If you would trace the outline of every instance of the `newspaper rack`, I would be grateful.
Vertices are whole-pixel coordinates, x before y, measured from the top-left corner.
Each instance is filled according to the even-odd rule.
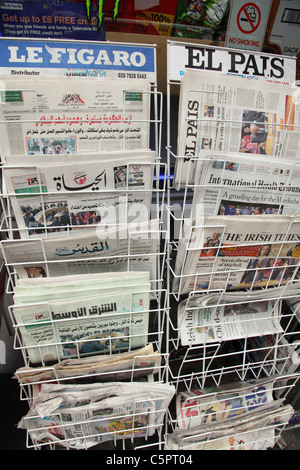
[[[41,265],[48,276],[56,270],[55,276],[64,274],[68,263],[70,274],[76,271],[76,265],[105,263],[111,260],[116,264],[121,263],[124,271],[135,270],[138,262],[145,271],[151,265],[150,279],[151,289],[143,294],[150,296],[149,308],[146,313],[146,327],[143,333],[137,332],[130,326],[126,334],[120,337],[126,344],[124,351],[130,351],[134,356],[131,364],[110,371],[87,374],[84,379],[89,382],[110,381],[116,378],[134,383],[141,376],[150,381],[161,383],[166,382],[166,368],[168,357],[164,350],[164,328],[168,307],[168,296],[164,284],[167,233],[163,228],[163,213],[167,176],[167,165],[161,161],[160,151],[161,147],[163,98],[161,93],[157,91],[156,74],[156,45],[145,46],[153,60],[148,72],[137,78],[147,78],[149,85],[149,92],[143,84],[144,80],[131,79],[135,74],[127,74],[131,77],[130,92],[124,92],[122,103],[118,103],[120,108],[123,102],[123,114],[113,115],[109,127],[122,130],[119,148],[130,155],[130,136],[125,138],[127,123],[125,102],[134,103],[131,107],[135,109],[134,99],[139,98],[140,88],[149,104],[149,117],[130,118],[132,130],[139,139],[147,145],[140,147],[154,154],[154,159],[148,160],[144,157],[130,156],[122,167],[122,182],[121,187],[98,190],[99,197],[105,198],[106,193],[116,198],[122,194],[126,218],[110,220],[102,226],[104,230],[120,230],[127,225],[128,217],[129,198],[142,191],[149,202],[149,211],[145,220],[140,224],[135,220],[128,232],[127,248],[111,256],[107,253],[86,253],[85,260],[76,256],[71,260],[63,258],[58,261],[49,256],[46,247],[48,242],[54,239],[49,226],[44,227],[43,235],[39,235],[29,238],[28,226],[20,226],[16,221],[16,216],[12,201],[16,199],[16,192],[8,191],[4,183],[1,200],[2,209],[1,224],[1,249],[8,276],[6,293],[12,296],[20,274],[20,270]],[[26,370],[32,369],[32,355],[39,357],[38,364],[52,378],[45,381],[63,384],[80,381],[82,377],[69,375],[66,379],[57,375],[55,367],[44,360],[43,349],[49,347],[56,349],[58,365],[61,359],[58,352],[65,344],[56,338],[55,333],[59,321],[51,319],[49,325],[55,340],[48,345],[29,345],[24,342],[23,331],[24,324],[17,320],[15,314],[18,305],[10,305],[9,314],[14,330],[14,349],[21,351],[25,366],[16,376],[20,382],[20,398],[32,403],[35,391],[45,380],[22,383],[21,378]],[[161,434],[164,426],[164,418],[156,425],[138,422],[141,416],[138,397],[136,399],[131,412],[123,415],[124,420],[131,423],[128,429],[124,432],[111,429],[105,433],[115,446],[128,439],[132,442],[140,435],[146,441],[150,433],[153,443],[157,438],[156,434]],[[24,168],[36,174],[36,186],[34,196],[40,199],[41,211],[41,218],[46,221],[44,197],[51,198],[55,192],[46,190],[43,186],[43,177],[39,167],[30,161],[7,163],[5,156],[2,165],[2,170],[14,170]],[[38,246],[39,258],[34,260],[24,258],[10,262],[8,252],[14,251],[15,246],[28,246]],[[148,187],[135,187],[129,179],[130,169],[135,165],[153,175]],[[39,110],[38,92],[34,88],[25,90],[25,96],[36,104],[29,119],[24,118],[25,127],[38,123],[43,109]],[[123,351],[115,352],[113,335],[109,335],[104,339],[99,340],[109,356],[121,356]],[[138,237],[151,240],[153,250],[149,252],[143,245],[137,251],[135,244]],[[15,131],[20,122],[17,118],[0,121],[0,127],[4,129],[7,124]],[[76,227],[76,233],[85,239],[89,229],[93,231],[93,226],[89,224]],[[138,342],[142,347],[153,346],[155,354],[145,356],[136,349]],[[35,440],[27,431],[27,447],[40,448],[44,444]],[[61,432],[64,446],[70,448],[71,441],[64,432],[67,427],[66,423],[62,421]],[[69,241],[74,233],[74,227],[70,222],[64,229],[63,235]],[[122,316],[129,323],[134,319],[137,312],[132,308]],[[112,74],[124,88],[125,73],[119,74],[113,69]],[[96,125],[100,135],[101,126],[108,126],[104,119],[92,123],[94,131]],[[87,357],[79,351],[79,342],[75,341],[74,358]],[[90,115],[80,117],[82,127],[91,125],[89,120]],[[89,448],[83,443],[89,441],[90,437],[83,434],[81,438],[83,448]],[[90,188],[81,192],[88,199],[93,193]],[[42,147],[40,129],[37,135],[40,151]],[[17,90],[12,86],[4,91],[13,94]],[[58,122],[50,116],[49,125],[55,126]],[[61,192],[63,198],[71,194],[67,189]],[[112,316],[106,313],[103,318],[110,322]],[[82,423],[82,429],[90,425],[88,420]],[[103,47],[111,48],[115,43],[107,43]],[[56,443],[47,443],[50,448],[56,448]],[[88,347],[92,340],[87,339],[83,341]],[[125,44],[124,46],[136,48],[136,44]],[[59,116],[59,124],[63,123],[64,116]],[[158,412],[166,415],[167,408]],[[108,147],[104,152],[109,153],[112,147]],[[38,302],[31,305],[39,308]],[[120,418],[112,416],[110,421]],[[50,306],[44,306],[51,313]],[[53,73],[60,75],[60,70]],[[140,127],[140,135],[136,134]]]
[[[199,390],[199,385],[192,384],[192,388],[188,386],[182,388],[188,392],[185,399],[183,394],[179,407],[168,410],[170,431],[165,437],[166,443],[173,433],[182,430],[196,429],[191,434],[187,432],[184,438],[184,431],[178,447],[167,447],[167,449],[194,450],[231,450],[235,449],[252,450],[262,450],[274,447],[290,420],[292,411],[284,412],[282,418],[276,417],[272,422],[262,418],[258,425],[246,425],[238,432],[238,426],[233,422],[244,415],[247,422],[247,414],[255,409],[259,411],[260,406],[262,411],[256,414],[263,416],[265,412],[264,407],[264,401],[259,399],[259,392],[256,400],[247,389],[239,391],[237,387],[231,390],[228,386],[223,399],[216,387],[206,389],[198,396],[190,390]],[[293,393],[299,379],[299,374],[273,374],[265,381],[267,394],[271,393],[268,399],[275,404],[277,399],[283,402]],[[223,423],[228,432],[218,435],[213,428],[205,430],[205,426],[210,424],[215,427]],[[264,380],[258,381],[257,387],[264,386]],[[242,380],[243,384],[247,386],[252,383]],[[280,405],[277,409],[281,409]]]
[[[248,303],[245,296],[257,292],[267,292],[268,288],[276,287],[271,278],[263,285],[254,285],[254,279],[259,270],[249,267],[254,276],[251,283],[240,290],[240,299],[229,301],[225,294],[231,293],[230,286],[232,276],[239,276],[242,271],[239,267],[219,268],[216,261],[220,253],[219,248],[214,251],[215,261],[212,265],[197,271],[189,272],[183,269],[187,258],[198,255],[205,245],[200,243],[196,246],[187,242],[185,254],[181,256],[177,271],[176,260],[184,232],[184,224],[190,220],[189,234],[198,229],[206,230],[205,217],[210,215],[222,237],[226,231],[226,223],[223,216],[219,225],[216,221],[222,199],[222,195],[229,187],[224,174],[227,162],[235,161],[233,152],[207,150],[198,148],[198,152],[187,157],[179,153],[178,144],[171,131],[176,123],[176,117],[172,111],[172,95],[174,90],[180,88],[182,79],[193,57],[197,63],[197,75],[205,76],[206,71],[213,67],[212,62],[207,63],[206,59],[215,53],[216,57],[220,48],[208,46],[200,47],[168,40],[167,119],[167,155],[169,172],[167,192],[167,201],[168,229],[170,236],[166,261],[170,303],[167,325],[167,349],[169,356],[169,364],[168,371],[170,383],[174,384],[177,391],[188,390],[195,386],[201,390],[208,386],[221,386],[232,381],[244,381],[274,376],[279,378],[289,374],[295,374],[295,384],[299,377],[299,341],[300,337],[298,303],[299,293],[289,296],[288,289],[297,284],[298,259],[292,262],[293,273],[286,281],[279,284],[283,289],[279,294],[274,289],[273,306],[278,306],[280,331],[267,332],[263,325],[256,335],[248,333],[245,325],[243,334],[237,335],[231,339],[221,334],[219,338],[214,340],[203,339],[182,343],[183,334],[187,323],[180,324],[178,317],[179,304],[184,304],[189,312],[206,308],[194,306],[193,299],[202,296],[215,295],[210,311],[220,308],[227,308]],[[289,169],[286,173],[284,183],[280,182],[281,192],[276,201],[276,214],[281,214],[291,187],[296,188],[294,194],[299,193],[299,179],[294,181],[292,175],[299,172],[299,162],[288,162]],[[219,124],[225,128],[241,126],[242,121],[234,118],[212,116],[204,119],[191,114],[189,118],[185,109],[185,116],[181,115],[182,127],[190,118],[190,126],[213,126]],[[266,181],[258,183],[255,177],[249,187],[241,186],[254,194],[262,190],[268,192],[270,188]],[[218,178],[208,180],[205,176],[199,177],[200,170],[206,168],[213,169],[213,162],[219,171]],[[201,438],[203,449],[215,449],[209,432]],[[288,116],[286,123],[272,122],[273,129],[282,128],[285,142],[289,120]],[[281,241],[277,242],[278,254],[280,253],[293,222],[292,221]],[[182,449],[193,450],[193,444],[189,444],[190,438],[185,438]],[[300,213],[297,199],[294,206],[289,208],[289,214]],[[178,53],[178,67],[171,60],[175,49]],[[190,322],[189,331],[195,331],[199,323]],[[220,275],[224,282],[220,285],[212,283]],[[277,429],[278,438],[289,420]],[[293,128],[298,136],[300,125],[296,123]],[[213,326],[212,320],[205,323],[207,329]],[[236,324],[227,319],[229,323],[228,330]],[[256,434],[255,441],[265,439],[261,436]],[[188,285],[187,281],[191,282],[189,291],[183,288]],[[251,325],[250,315],[244,323]],[[205,91],[197,90],[200,96],[204,96]],[[177,423],[176,419],[169,418],[171,423]],[[298,106],[299,98],[295,98],[294,103]],[[251,244],[243,242],[245,249]],[[271,272],[279,259],[278,255]],[[241,325],[243,320],[234,320]],[[189,51],[180,53],[185,47]],[[289,305],[294,301],[295,309]],[[261,241],[261,245],[267,245],[267,242]],[[176,182],[174,171],[177,167]],[[226,64],[220,60],[225,70]],[[215,176],[212,170],[208,175]],[[227,325],[223,317],[223,326]],[[261,301],[265,301],[262,294]],[[195,91],[192,86],[191,93]],[[180,125],[178,117],[178,129]]]

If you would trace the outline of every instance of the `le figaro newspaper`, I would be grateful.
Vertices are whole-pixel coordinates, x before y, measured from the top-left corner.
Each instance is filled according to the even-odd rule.
[[[179,105],[178,128],[177,155],[175,164],[174,187],[178,189],[182,186],[194,183],[195,160],[204,151],[249,153],[254,157],[266,155],[291,161],[296,160],[299,149],[298,129],[300,120],[299,90],[296,86],[273,83],[261,80],[248,79],[239,77],[219,75],[208,72],[204,74],[191,70],[187,70],[181,81]]]

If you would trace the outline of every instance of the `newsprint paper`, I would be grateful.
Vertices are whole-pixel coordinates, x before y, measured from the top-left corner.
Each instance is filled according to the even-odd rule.
[[[90,231],[85,232],[83,237],[80,230],[72,232],[71,234],[55,238],[25,240],[19,241],[2,241],[2,252],[6,264],[13,267],[19,278],[55,277],[76,274],[82,275],[95,273],[124,272],[129,270],[138,271],[149,271],[151,281],[157,280],[157,252],[160,239],[159,230],[159,221],[155,219],[141,224],[125,224],[121,226],[98,230],[92,227]]]
[[[285,215],[243,216],[231,216],[206,217],[195,219],[186,219],[183,226],[183,234],[179,241],[175,267],[173,286],[174,291],[178,290],[181,294],[206,289],[235,289],[261,287],[272,287],[286,284],[294,277],[299,265],[300,252],[299,248],[300,234],[300,220],[298,216]]]
[[[240,296],[228,296],[226,305],[222,299],[218,306],[217,300],[211,300],[211,304],[206,302],[206,296],[196,295],[180,303],[178,309],[178,317],[179,337],[183,346],[187,345],[213,343],[241,338],[256,336],[263,334],[279,333],[284,331],[280,324],[281,302],[277,300],[263,300],[255,296],[256,291],[252,291],[251,294],[241,293]],[[245,301],[248,296],[249,300]]]
[[[163,420],[175,392],[175,387],[169,384],[132,382],[130,383],[114,382],[106,384],[66,385],[50,384],[43,384],[29,411],[18,424],[19,428],[27,429],[30,437],[35,442],[53,442],[72,449],[85,449],[110,440],[152,436],[163,424]]]
[[[80,356],[123,350],[145,346],[147,342],[150,302],[150,295],[151,285],[149,281],[149,273],[138,272],[132,277],[125,276],[119,280],[119,292],[116,291],[116,286],[102,283],[94,279],[90,286],[83,285],[81,290],[77,287],[65,292],[55,293],[55,289],[47,294],[34,296],[35,287],[27,289],[27,296],[16,293],[15,303],[11,308],[22,346],[26,348],[30,360],[33,364]]]
[[[72,230],[95,224],[103,225],[145,221],[150,219],[150,208],[152,197],[155,152],[147,151],[133,151],[125,153],[99,154],[91,156],[87,155],[65,156],[51,158],[35,157],[31,159],[12,157],[7,157],[7,163],[14,165],[3,167],[3,175],[7,193],[10,197],[20,234],[22,238],[34,237],[57,236],[67,230],[67,226],[72,226]]]
[[[0,81],[0,92],[1,102],[0,111],[1,131],[3,138],[1,144],[1,151],[2,155],[66,154],[85,153],[126,149],[149,148],[150,86],[147,80],[137,83],[131,80],[78,78],[74,77],[45,78],[26,78],[26,80],[9,77]]]
[[[192,390],[179,393],[176,398],[176,420],[177,426],[172,434],[168,434],[165,450],[260,450],[274,447],[276,437],[275,428],[288,422],[294,411],[291,405],[283,405],[283,399],[274,400],[274,395],[280,385],[272,375],[269,379],[261,379],[250,382],[229,383],[223,386]]]
[[[187,70],[181,82],[179,107],[178,128],[177,157],[175,165],[174,187],[178,189],[194,182],[194,164],[191,159],[199,156],[203,150],[210,150],[220,152],[235,152],[251,154],[252,159],[262,155],[269,155],[275,158],[294,160],[298,159],[299,147],[299,125],[300,121],[299,88],[291,86],[261,81],[251,80],[238,77],[220,75],[207,72],[203,74],[196,71]]]
[[[299,186],[300,170],[300,162],[294,163],[261,155],[259,160],[251,159],[247,155],[235,153],[219,154],[215,152],[203,152],[204,160],[196,162],[195,183],[192,217],[198,216],[201,212],[205,215],[256,215],[279,214],[292,214],[300,212],[300,190]]]

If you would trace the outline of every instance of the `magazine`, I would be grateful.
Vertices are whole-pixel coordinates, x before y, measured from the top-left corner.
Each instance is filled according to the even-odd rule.
[[[154,351],[153,344],[151,343],[142,348],[126,352],[120,352],[116,354],[94,355],[86,357],[72,359],[66,359],[46,367],[21,367],[16,370],[14,377],[21,385],[30,384],[38,384],[44,382],[51,382],[56,381],[60,383],[65,380],[76,382],[98,382],[131,380],[136,378],[158,373],[161,366],[162,358],[158,352]]]
[[[296,215],[285,215],[243,216],[231,216],[206,217],[194,219],[185,219],[183,226],[182,235],[179,241],[174,273],[173,290],[183,293],[208,289],[233,289],[282,286],[291,281],[295,275],[299,265],[300,218]]]
[[[40,154],[46,156],[50,154],[82,154],[103,151],[141,149],[149,147],[150,93],[150,85],[147,79],[137,82],[124,79],[96,79],[81,77],[62,77],[36,78],[28,77],[24,80],[13,77],[3,77],[0,86],[1,105],[0,110],[0,117],[2,130],[1,155],[31,155]]]
[[[102,225],[145,221],[150,219],[150,208],[152,197],[153,177],[155,153],[150,151],[146,152],[134,151],[124,154],[99,155],[90,160],[88,155],[55,158],[45,161],[44,157],[34,157],[28,161],[21,158],[7,158],[8,162],[13,162],[14,166],[4,166],[3,171],[3,177],[16,219],[21,238],[58,236],[70,226],[74,230],[95,224]]]
[[[175,392],[174,386],[166,384],[133,382],[129,383],[111,382],[107,384],[65,385],[67,386],[45,384],[41,385],[41,390],[35,399],[31,408],[18,424],[18,428],[27,429],[30,437],[35,442],[53,442],[74,449],[85,449],[110,440],[144,437],[152,436],[163,424],[163,419]]]
[[[240,77],[226,76],[207,72],[203,74],[193,70],[187,70],[181,81],[179,105],[177,156],[175,164],[174,187],[178,189],[194,182],[195,163],[190,159],[201,156],[202,151],[210,150],[220,152],[232,152],[251,153],[253,159],[258,155],[269,155],[275,158],[286,159],[290,161],[296,160],[299,152],[299,116],[300,110],[298,97],[299,89],[295,86],[245,79]]]
[[[149,273],[145,273],[145,281],[140,272],[136,274],[136,281],[126,284],[126,279],[119,279],[119,292],[116,292],[116,288],[108,289],[106,287],[96,288],[79,289],[69,297],[62,293],[61,298],[52,292],[42,298],[34,295],[34,286],[29,290],[29,294],[27,298],[18,297],[19,304],[14,304],[11,308],[14,326],[22,348],[26,348],[30,362],[34,364],[72,357],[79,357],[92,354],[126,350],[145,346],[148,341],[147,337],[148,333],[151,285],[149,281]],[[30,290],[33,294],[30,299]]]
[[[82,236],[80,230],[72,232],[68,235],[52,238],[25,240],[5,240],[1,243],[3,255],[6,264],[14,269],[19,278],[53,277],[80,274],[83,279],[84,274],[134,271],[149,271],[153,287],[157,276],[157,256],[160,240],[159,221],[155,219],[148,222],[137,224],[124,224],[120,226],[101,228],[93,227]]]
[[[300,168],[300,163],[294,163],[266,156],[260,156],[259,160],[250,160],[245,154],[231,153],[224,154],[213,152],[205,152],[202,160],[196,161],[195,180],[195,186],[191,218],[199,215],[201,210],[204,215],[244,215],[291,214],[300,212],[300,190],[299,186]]]

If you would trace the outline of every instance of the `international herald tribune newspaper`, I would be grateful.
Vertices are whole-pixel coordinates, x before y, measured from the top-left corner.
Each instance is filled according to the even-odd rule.
[[[257,159],[244,154],[232,153],[203,152],[203,160],[196,161],[195,181],[192,216],[197,216],[201,210],[204,215],[245,215],[292,214],[300,212],[300,162],[291,162],[266,156],[261,156]]]

